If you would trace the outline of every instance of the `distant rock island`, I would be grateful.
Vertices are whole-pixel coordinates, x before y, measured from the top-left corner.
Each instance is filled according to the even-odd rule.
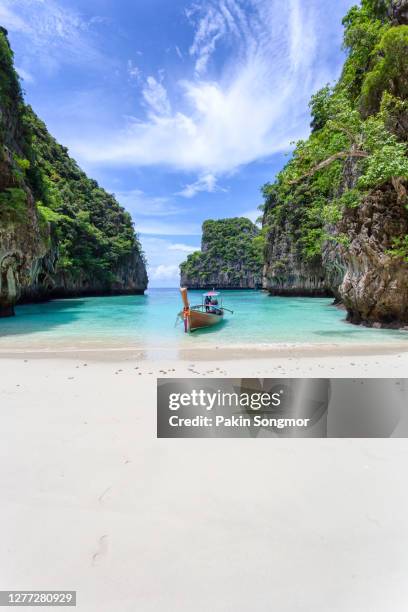
[[[181,285],[191,289],[208,289],[214,287],[218,289],[253,289],[262,287],[263,247],[262,235],[256,225],[245,217],[216,220],[208,220],[203,223],[201,250],[189,255],[186,261],[181,264]]]
[[[115,199],[85,174],[68,154],[67,149],[57,143],[47,130],[46,126],[24,102],[18,77],[13,66],[13,56],[5,29],[0,28],[0,316],[13,316],[15,304],[22,301],[34,301],[48,298],[129,293],[143,293],[147,286],[147,274],[141,247],[135,234],[131,218]]]

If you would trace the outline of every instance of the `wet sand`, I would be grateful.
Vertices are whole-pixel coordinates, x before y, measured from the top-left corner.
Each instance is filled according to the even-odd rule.
[[[221,362],[242,360],[249,364],[285,359],[289,361],[298,360],[302,366],[303,359],[316,358],[322,366],[326,363],[333,365],[333,359],[340,358],[339,364],[343,362],[342,358],[357,358],[357,366],[364,366],[365,362],[377,363],[377,357],[387,366],[389,359],[383,359],[387,356],[398,357],[408,353],[408,334],[406,342],[399,342],[376,344],[292,344],[222,345],[216,343],[211,347],[194,342],[194,347],[188,348],[149,345],[139,346],[114,345],[101,343],[97,344],[86,342],[70,345],[65,343],[60,346],[44,346],[30,345],[19,347],[0,345],[0,359],[29,357],[33,359],[43,358],[48,359],[89,359],[99,362],[134,361],[147,361],[153,363],[171,363],[183,368],[183,363],[194,361],[206,362],[223,361]]]

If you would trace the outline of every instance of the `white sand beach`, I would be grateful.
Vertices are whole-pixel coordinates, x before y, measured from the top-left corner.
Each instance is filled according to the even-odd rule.
[[[408,460],[406,439],[282,440],[162,440],[156,439],[156,377],[272,376],[405,376],[408,364],[408,353],[322,357],[284,357],[215,361],[147,361],[127,352],[2,355],[0,393],[2,415],[0,464],[2,545],[0,551],[1,589],[76,589],[80,612],[147,612],[268,611],[290,612],[306,610],[340,612],[355,610],[375,612],[405,612],[408,593],[405,577],[408,569],[407,536],[408,493],[402,483]]]
[[[408,612],[408,111],[408,0],[127,0],[0,0],[0,608],[11,602],[6,592],[75,592],[77,612]]]

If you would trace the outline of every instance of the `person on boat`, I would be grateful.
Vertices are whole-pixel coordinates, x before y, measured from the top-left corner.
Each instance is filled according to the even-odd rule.
[[[211,299],[209,295],[206,295],[204,300],[205,308],[206,312],[209,312],[210,310]]]
[[[213,314],[221,314],[221,312],[219,308],[217,308],[218,304],[218,300],[215,297],[210,300],[211,306],[211,310],[209,311]]]

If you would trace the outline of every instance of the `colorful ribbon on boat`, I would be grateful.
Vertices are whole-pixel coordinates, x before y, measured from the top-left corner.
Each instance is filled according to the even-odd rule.
[[[190,308],[185,306],[183,309],[184,328],[184,329],[187,334],[188,330],[189,322]]]

